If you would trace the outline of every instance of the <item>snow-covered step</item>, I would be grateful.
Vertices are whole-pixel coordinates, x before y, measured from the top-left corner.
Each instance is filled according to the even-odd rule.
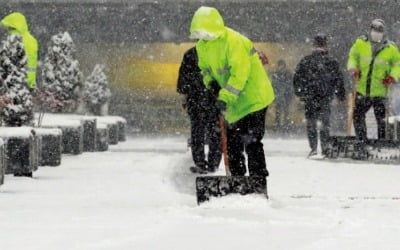
[[[0,127],[0,138],[2,138],[5,143],[6,155],[6,174],[16,174],[18,175],[25,174],[23,175],[30,174],[38,169],[39,163],[40,140],[36,135],[34,128],[30,127]]]

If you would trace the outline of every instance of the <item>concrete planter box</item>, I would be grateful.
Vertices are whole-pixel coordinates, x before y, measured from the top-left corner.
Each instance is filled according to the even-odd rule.
[[[86,117],[82,116],[81,122],[83,126],[83,151],[86,152],[94,152],[96,149],[96,134],[97,122],[96,118],[92,117]]]
[[[107,126],[109,130],[109,143],[110,145],[114,145],[118,144],[119,140],[119,130],[118,123],[113,123],[115,124],[107,124]]]
[[[67,127],[59,126],[59,127],[62,131],[62,153],[78,155],[83,153],[83,129],[82,125],[78,125],[80,126],[72,127]]]
[[[62,129],[39,128],[35,129],[37,135],[41,140],[41,147],[39,161],[39,166],[58,166],[61,164],[62,144]]]
[[[125,141],[126,139],[126,134],[125,136],[126,130],[126,124],[127,124],[125,119],[119,116],[98,116],[97,119],[98,123],[102,123],[108,125],[110,131],[109,132],[109,143],[110,145],[114,145],[118,144],[119,141]]]
[[[62,133],[62,153],[71,154],[75,154],[75,155],[83,153],[83,127],[82,122],[78,119],[72,119],[70,115],[54,114],[48,114],[46,113],[43,118],[41,125],[42,128],[56,128],[61,129]]]
[[[96,129],[96,151],[107,151],[109,146],[109,129],[107,125],[105,124],[98,124],[97,128]]]
[[[66,153],[79,154],[79,152],[91,152],[95,151],[96,138],[96,130],[97,122],[96,117],[92,116],[87,116],[75,114],[60,114],[46,113],[42,122],[42,126],[45,127],[61,128],[65,134],[71,135],[71,128],[78,128],[81,124],[82,136],[82,149],[72,149],[70,144],[74,141],[72,138],[71,140],[64,138],[63,141],[63,152]],[[75,142],[78,140],[75,137]],[[39,116],[36,114],[36,118]],[[66,128],[69,127],[69,129]]]
[[[4,178],[6,171],[6,161],[5,146],[4,142],[1,138],[0,140],[0,185],[3,185],[4,183]]]
[[[4,140],[5,144],[6,162],[6,174],[10,174],[23,175],[30,174],[38,169],[39,163],[40,143],[40,139],[34,135],[36,134],[34,129],[29,127],[2,127],[0,130],[0,137]]]
[[[119,132],[118,139],[120,141],[126,141],[126,130],[127,124],[126,120],[122,118],[122,119],[118,121]]]

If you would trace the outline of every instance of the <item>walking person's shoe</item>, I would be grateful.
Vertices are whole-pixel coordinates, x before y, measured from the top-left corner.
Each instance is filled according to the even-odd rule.
[[[317,155],[317,150],[311,150],[307,157],[308,158],[312,157],[316,155]]]
[[[206,163],[207,167],[207,171],[211,173],[213,173],[217,171],[219,167],[219,161],[217,164],[214,160],[214,162],[208,162]]]
[[[190,170],[192,173],[203,174],[207,174],[208,172],[206,165],[204,164],[205,165],[200,165],[192,166],[191,165]]]

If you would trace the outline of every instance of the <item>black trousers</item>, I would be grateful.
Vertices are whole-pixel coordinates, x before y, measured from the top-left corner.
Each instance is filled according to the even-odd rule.
[[[311,150],[317,150],[318,142],[318,136],[317,123],[318,119],[321,123],[320,134],[320,141],[321,145],[322,153],[325,153],[327,149],[329,140],[330,124],[330,116],[331,112],[330,107],[330,103],[331,99],[328,97],[324,97],[320,98],[316,98],[305,101],[305,115],[307,123],[307,134],[309,143]]]
[[[385,106],[386,98],[384,97],[367,97],[357,93],[355,104],[355,108],[353,116],[353,123],[355,130],[356,135],[359,140],[363,141],[367,141],[367,131],[365,118],[367,113],[371,107],[373,107],[378,129],[378,139],[382,139],[385,138],[385,114],[386,110]]]
[[[258,111],[250,114],[235,123],[231,124],[227,126],[227,137],[228,155],[231,173],[234,176],[243,176],[246,174],[245,151],[247,155],[249,176],[268,176],[268,172],[266,166],[265,156],[262,142],[261,141],[265,133],[265,117],[267,108]]]
[[[208,110],[202,109],[190,108],[188,113],[190,118],[191,128],[191,147],[192,157],[195,164],[197,166],[205,167],[207,165],[211,168],[217,169],[222,157],[222,152],[220,134],[218,122],[218,114],[217,109],[213,107]],[[205,148],[206,143],[208,144],[209,148],[206,161]]]

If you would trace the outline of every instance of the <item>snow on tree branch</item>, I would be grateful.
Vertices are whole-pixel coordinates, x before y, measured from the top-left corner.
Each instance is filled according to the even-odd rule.
[[[22,37],[18,35],[12,35],[2,42],[2,48],[0,52],[0,93],[5,96],[10,103],[1,111],[4,123],[8,126],[17,126],[26,125],[32,118],[32,113],[33,107],[32,96],[30,92],[26,81],[27,73],[27,59],[22,41]]]
[[[80,96],[79,92],[82,84],[82,73],[79,67],[79,62],[74,58],[75,46],[68,32],[60,33],[52,37],[44,62],[42,73],[43,85],[45,90],[53,94],[55,98],[63,103],[63,108],[57,111],[64,112],[73,112],[77,107]]]

